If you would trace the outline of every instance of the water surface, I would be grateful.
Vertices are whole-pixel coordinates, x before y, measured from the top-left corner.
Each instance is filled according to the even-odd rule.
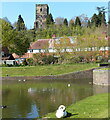
[[[107,87],[106,87],[91,85],[91,80],[80,80],[76,81],[72,80],[54,80],[54,82],[50,80],[40,81],[41,80],[34,81],[36,80],[26,81],[21,81],[17,80],[19,81],[3,81],[2,94],[2,100],[3,100],[2,104],[8,106],[7,108],[3,109],[2,114],[3,116],[1,117],[6,118],[37,118],[42,116],[50,112],[52,112],[56,110],[60,104],[64,104],[66,106],[70,105],[80,100],[92,95],[101,93],[106,92],[108,91]]]

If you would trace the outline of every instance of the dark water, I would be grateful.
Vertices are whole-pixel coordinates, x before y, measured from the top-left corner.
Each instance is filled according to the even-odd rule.
[[[63,105],[67,106],[76,102],[89,96],[96,94],[107,92],[108,88],[106,87],[97,86],[91,85],[89,81],[87,80],[81,81],[83,80],[75,81],[73,83],[73,80],[65,81],[54,80],[54,82],[45,80],[46,81],[24,81],[26,82],[20,81],[3,81],[2,92],[2,105],[7,105],[8,107],[3,109],[2,112],[2,118],[37,118],[42,116],[50,112],[52,112],[56,110],[60,104],[65,104]]]

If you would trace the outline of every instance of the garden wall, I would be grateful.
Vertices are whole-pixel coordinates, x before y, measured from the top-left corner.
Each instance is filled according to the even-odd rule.
[[[93,84],[100,85],[110,85],[110,70],[106,70],[96,69],[97,70],[93,70]]]
[[[50,80],[55,79],[62,80],[66,79],[64,80],[69,79],[92,79],[93,77],[93,69],[88,70],[82,71],[70,73],[61,75],[57,75],[43,76],[27,76],[19,77],[21,76],[17,77],[2,77],[2,80],[25,80],[23,79],[28,80],[43,80],[47,79],[45,80],[52,79]]]

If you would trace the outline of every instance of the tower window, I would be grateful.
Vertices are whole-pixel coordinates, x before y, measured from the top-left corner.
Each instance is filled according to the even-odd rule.
[[[40,12],[42,12],[42,8],[41,7]]]

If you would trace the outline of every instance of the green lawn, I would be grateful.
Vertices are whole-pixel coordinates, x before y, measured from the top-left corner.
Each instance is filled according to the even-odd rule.
[[[93,63],[95,64],[90,63],[92,64],[84,64],[78,63],[80,64],[69,64],[53,65],[49,65],[37,66],[33,66],[17,67],[2,67],[2,76],[6,76],[8,73],[8,76],[41,76],[52,75],[56,75],[68,73],[72,72],[81,71],[93,68],[98,67],[98,64]]]
[[[73,114],[68,118],[108,118],[108,93],[103,93],[105,94],[100,94],[93,96],[87,98],[76,103],[77,104],[72,104],[71,106],[67,107],[66,111],[67,110],[69,113]],[[56,118],[55,116],[55,112],[51,113],[50,113],[45,116],[47,118]]]

